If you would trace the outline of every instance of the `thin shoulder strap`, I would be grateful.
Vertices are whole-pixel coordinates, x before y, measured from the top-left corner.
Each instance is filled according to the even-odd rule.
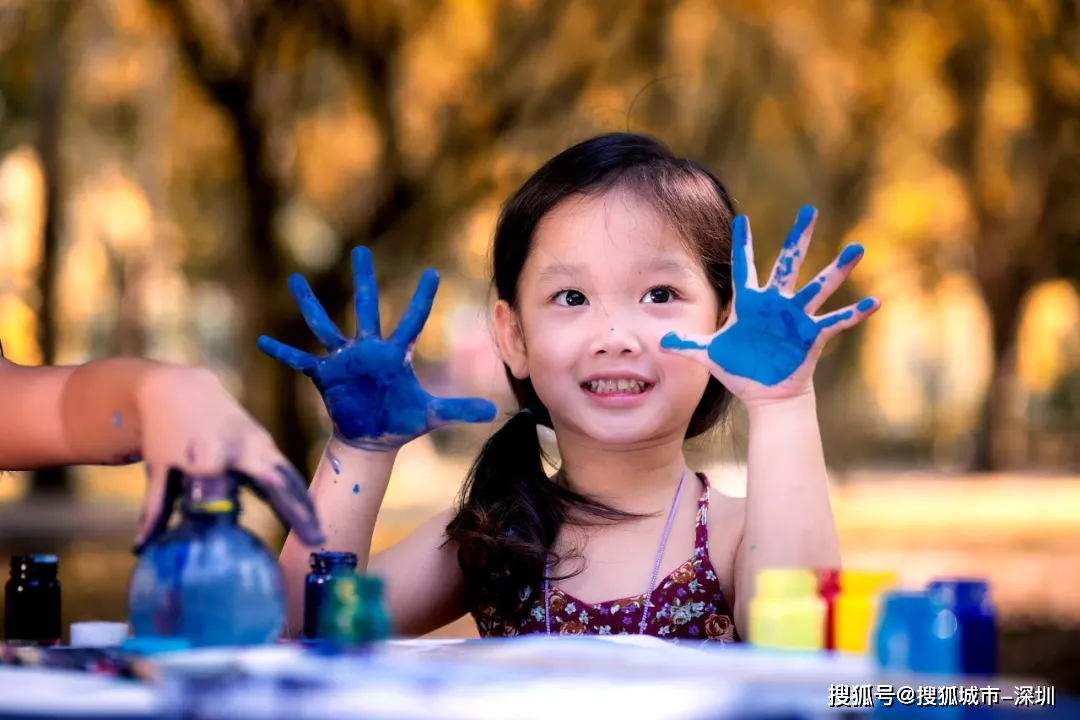
[[[698,472],[697,477],[702,481],[703,489],[699,499],[695,532],[695,555],[708,557],[709,549],[708,524],[708,513],[710,490],[710,485],[705,473]]]

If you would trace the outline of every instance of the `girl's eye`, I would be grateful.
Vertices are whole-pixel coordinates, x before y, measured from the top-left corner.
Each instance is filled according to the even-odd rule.
[[[664,286],[650,289],[642,298],[643,302],[659,304],[670,303],[678,298],[678,293],[672,288]]]
[[[587,304],[587,299],[581,292],[574,290],[563,290],[556,294],[552,299],[559,305],[571,307],[581,306]]]

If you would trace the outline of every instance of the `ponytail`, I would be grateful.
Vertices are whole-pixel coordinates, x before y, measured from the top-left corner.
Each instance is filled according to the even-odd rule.
[[[456,514],[446,528],[447,541],[457,544],[459,563],[466,577],[468,607],[490,605],[502,616],[515,615],[530,598],[522,593],[528,587],[538,591],[546,566],[554,567],[563,559],[550,551],[559,530],[571,511],[576,510],[575,520],[586,518],[609,521],[640,517],[605,505],[564,487],[547,475],[544,465],[546,458],[537,432],[540,425],[550,426],[549,414],[532,392],[534,402],[511,418],[488,439],[472,466],[462,489]],[[553,582],[569,578],[572,574],[549,577]]]

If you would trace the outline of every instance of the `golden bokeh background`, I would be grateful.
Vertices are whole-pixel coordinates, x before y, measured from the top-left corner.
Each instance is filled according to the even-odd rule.
[[[774,254],[801,204],[812,203],[822,212],[808,265],[822,266],[847,242],[862,242],[867,256],[832,306],[876,294],[884,305],[871,321],[831,343],[816,375],[821,419],[846,563],[895,567],[909,583],[956,572],[989,577],[1004,620],[1003,666],[1041,672],[1075,688],[1080,592],[1080,215],[1080,9],[1051,0],[957,0],[948,4],[810,0],[631,0],[599,4],[575,0],[310,0],[0,0],[0,334],[7,357],[21,363],[75,363],[118,353],[209,365],[267,427],[296,464],[313,469],[329,427],[319,399],[307,380],[261,356],[254,344],[260,333],[316,350],[285,288],[288,274],[302,271],[340,324],[352,329],[348,249],[363,243],[375,252],[385,326],[397,320],[423,267],[437,266],[444,277],[434,311],[416,349],[418,374],[433,393],[485,395],[513,408],[488,331],[487,251],[500,203],[538,164],[571,143],[597,132],[627,129],[651,133],[716,171],[752,220],[759,259]],[[68,620],[122,617],[128,541],[142,487],[140,466],[17,474],[0,478],[0,556],[40,547],[61,548]],[[470,459],[490,428],[457,428],[411,443],[397,464],[376,540],[384,546],[451,501]],[[730,425],[690,451],[732,493],[744,492],[740,463],[746,428],[737,412]],[[282,535],[265,509],[249,501],[246,520],[274,544]]]

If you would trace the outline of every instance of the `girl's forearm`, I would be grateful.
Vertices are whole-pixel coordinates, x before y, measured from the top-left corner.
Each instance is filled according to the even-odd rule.
[[[771,566],[818,568],[838,567],[840,563],[839,543],[831,507],[826,467],[817,416],[815,395],[811,392],[794,398],[758,404],[748,408],[750,427],[745,531],[737,560],[737,614],[743,617],[736,622],[745,629],[745,615],[753,590],[753,579],[760,568]]]
[[[322,457],[309,490],[327,540],[321,549],[357,553],[360,571],[367,569],[375,523],[382,504],[398,452],[373,452],[357,449],[332,436]],[[287,585],[289,627],[292,634],[298,634],[302,625],[304,579],[309,569],[310,548],[306,547],[294,533],[290,533],[284,545],[280,558]]]

